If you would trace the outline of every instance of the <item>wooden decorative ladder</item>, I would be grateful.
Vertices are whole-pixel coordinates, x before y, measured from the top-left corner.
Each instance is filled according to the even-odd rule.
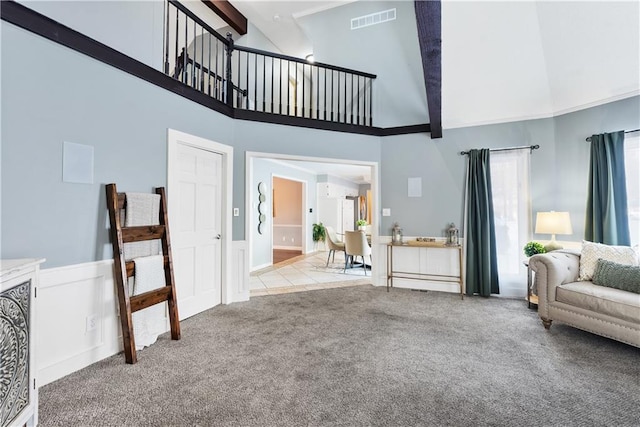
[[[155,189],[155,193],[160,195],[159,225],[153,225],[129,227],[122,227],[121,211],[126,208],[126,193],[117,193],[116,184],[106,184],[106,193],[110,222],[115,272],[115,280],[118,294],[120,315],[126,363],[133,364],[137,362],[137,358],[132,319],[132,313],[163,302],[167,300],[172,340],[180,340],[180,327],[175,288],[169,232],[165,190],[161,187]],[[130,296],[127,278],[135,276],[135,266],[133,261],[126,261],[124,255],[124,244],[128,243],[161,239],[162,252],[164,257],[164,267],[166,286],[136,295]]]

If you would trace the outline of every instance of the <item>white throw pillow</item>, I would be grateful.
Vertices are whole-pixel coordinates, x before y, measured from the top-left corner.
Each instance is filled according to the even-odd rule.
[[[591,280],[596,268],[598,259],[602,259],[620,264],[629,265],[638,265],[638,257],[634,248],[627,246],[613,246],[583,241],[579,269],[579,281],[587,281]]]

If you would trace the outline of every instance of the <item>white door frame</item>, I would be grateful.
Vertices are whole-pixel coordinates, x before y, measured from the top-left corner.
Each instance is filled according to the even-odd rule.
[[[271,173],[271,187],[273,190],[273,178],[275,177],[301,183],[302,187],[302,198],[301,202],[302,218],[302,225],[301,241],[302,253],[305,254],[307,253],[306,247],[307,239],[306,226],[307,228],[307,213],[306,211],[308,206],[307,193],[307,188],[308,182],[305,180],[290,177],[285,175]],[[271,244],[272,250],[274,245],[273,236],[273,227],[274,225],[272,220],[271,225],[272,229],[271,238]],[[273,252],[272,254],[271,262],[273,263]]]
[[[233,291],[235,284],[231,273],[232,267],[232,224],[233,168],[233,147],[175,130],[169,128],[167,134],[167,184],[168,204],[171,205],[172,190],[169,186],[175,173],[178,144],[186,145],[194,148],[216,153],[222,156],[222,181],[221,231],[221,304],[228,304],[232,302]]]
[[[245,159],[245,237],[248,247],[252,247],[252,234],[250,217],[251,207],[251,187],[253,180],[253,159],[258,158],[262,158],[284,160],[292,160],[325,163],[335,163],[371,167],[371,194],[373,195],[372,208],[373,221],[376,226],[372,228],[372,264],[371,275],[374,285],[381,285],[378,281],[377,275],[379,262],[384,254],[379,254],[377,248],[379,241],[380,213],[379,204],[380,199],[379,184],[379,166],[378,162],[315,157],[283,154],[247,151]],[[248,265],[252,265],[252,259]]]

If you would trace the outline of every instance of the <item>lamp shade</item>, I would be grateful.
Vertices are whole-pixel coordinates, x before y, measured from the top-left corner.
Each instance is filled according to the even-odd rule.
[[[535,233],[540,234],[553,234],[568,235],[573,233],[569,212],[556,212],[553,211],[549,212],[537,212],[536,221]]]

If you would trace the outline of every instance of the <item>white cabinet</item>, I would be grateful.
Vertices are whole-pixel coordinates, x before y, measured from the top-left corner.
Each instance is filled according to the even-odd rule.
[[[327,182],[317,183],[317,191],[318,197],[331,198],[337,198],[354,197],[358,196],[358,187],[354,183],[354,187],[348,187],[334,183]]]
[[[355,231],[355,203],[353,199],[346,199],[342,201],[342,232],[349,231]]]
[[[0,371],[0,426],[37,426],[38,393],[35,377],[36,371],[34,350],[35,346],[35,302],[39,272],[39,266],[43,259],[21,259],[17,260],[0,260],[0,351],[0,363],[2,367]]]
[[[326,226],[332,227],[337,233],[342,233],[342,199],[332,198],[318,198],[318,202],[317,206],[318,212],[318,222]]]

